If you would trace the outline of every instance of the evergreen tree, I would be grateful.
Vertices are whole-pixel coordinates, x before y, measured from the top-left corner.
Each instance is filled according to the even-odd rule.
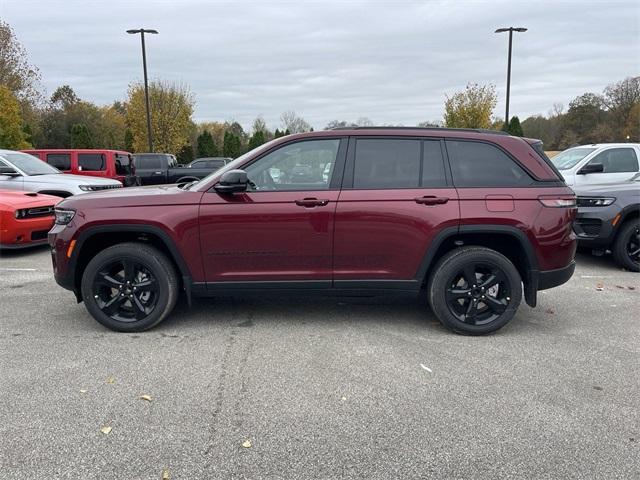
[[[226,157],[234,158],[238,157],[241,153],[241,145],[240,138],[229,131],[227,131],[224,136],[223,151],[223,155]]]
[[[93,148],[93,142],[89,130],[85,124],[73,124],[70,130],[70,138],[71,148],[76,148],[80,149],[85,148]]]
[[[276,129],[274,133],[274,138],[278,138],[284,136],[284,133],[282,132],[278,129]]]
[[[198,158],[205,157],[211,157],[218,156],[218,150],[212,135],[208,130],[204,130],[197,138],[196,154]]]
[[[263,131],[261,130],[257,130],[251,137],[248,144],[248,149],[251,150],[265,143],[265,136]]]
[[[517,116],[513,116],[510,121],[509,123],[508,130],[507,130],[511,135],[520,137],[524,136],[523,130],[518,117]]]
[[[177,159],[180,164],[185,164],[191,162],[194,158],[193,152],[193,148],[191,144],[185,144],[179,151],[176,156]]]

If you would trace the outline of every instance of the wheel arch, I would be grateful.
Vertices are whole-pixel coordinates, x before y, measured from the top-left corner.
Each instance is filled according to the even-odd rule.
[[[149,225],[123,224],[125,225],[110,225],[90,227],[82,232],[77,239],[75,250],[70,267],[74,273],[73,285],[76,297],[80,291],[80,284],[85,268],[96,252],[117,244],[133,241],[152,245],[165,254],[172,263],[181,280],[181,286],[187,294],[189,305],[191,301],[192,276],[185,261],[170,235],[160,227]]]
[[[509,259],[515,266],[522,278],[526,303],[533,308],[537,302],[538,280],[538,264],[533,247],[525,233],[521,230],[515,227],[504,225],[463,225],[456,227],[450,227],[437,234],[424,256],[415,278],[423,284],[427,282],[437,261],[450,251],[461,246],[483,246],[499,252]]]

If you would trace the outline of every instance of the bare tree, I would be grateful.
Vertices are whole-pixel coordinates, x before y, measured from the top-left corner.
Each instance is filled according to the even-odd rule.
[[[41,87],[40,80],[40,75],[38,69],[27,61],[27,54],[25,48],[18,41],[11,27],[0,19],[0,84],[5,85],[19,100],[31,103],[38,103],[42,99],[40,92]]]
[[[288,130],[290,134],[306,132],[311,130],[311,125],[302,118],[297,115],[294,111],[285,111],[281,116],[281,120],[284,131]]]

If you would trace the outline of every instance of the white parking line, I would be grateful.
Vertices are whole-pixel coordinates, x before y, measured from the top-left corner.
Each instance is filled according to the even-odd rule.
[[[31,268],[0,268],[0,271],[36,271],[39,269]]]
[[[432,370],[424,365],[422,364],[419,365],[425,370],[431,373],[432,373]]]

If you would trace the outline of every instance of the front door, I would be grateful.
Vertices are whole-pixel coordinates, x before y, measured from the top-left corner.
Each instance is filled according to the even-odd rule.
[[[459,221],[459,208],[457,194],[446,173],[443,155],[443,142],[438,139],[404,138],[400,137],[376,138],[361,137],[352,139],[347,157],[344,185],[336,209],[334,252],[334,286],[344,288],[371,288],[377,286],[384,288],[419,289],[418,273],[421,264],[437,233],[448,227],[456,228]]]
[[[338,198],[346,141],[339,138],[321,138],[288,143],[268,152],[244,167],[250,181],[250,187],[246,192],[231,194],[220,194],[212,190],[203,195],[200,212],[201,249],[208,288],[214,289],[221,286],[219,282],[234,282],[241,287],[261,285],[255,282],[289,282],[277,285],[308,287],[329,287],[331,283],[332,241],[336,203]]]
[[[620,147],[608,148],[595,156],[586,164],[602,164],[604,168],[602,172],[575,175],[575,186],[602,184],[607,183],[620,183],[628,180],[639,172],[639,164],[635,148],[631,147]]]

